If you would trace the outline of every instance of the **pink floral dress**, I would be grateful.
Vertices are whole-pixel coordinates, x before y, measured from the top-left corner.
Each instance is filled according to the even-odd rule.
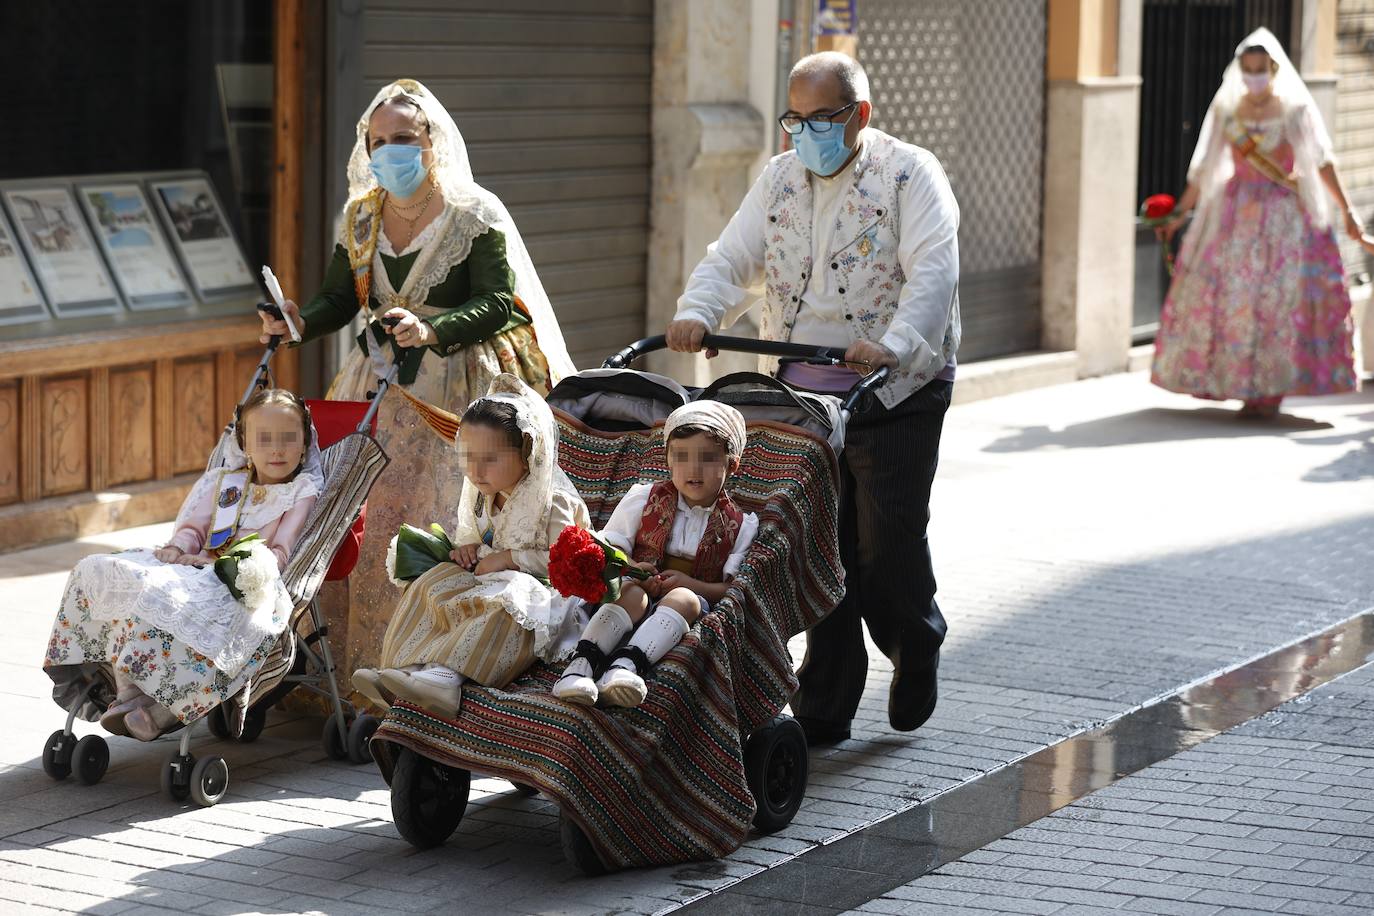
[[[1276,401],[1284,395],[1321,395],[1355,390],[1350,307],[1339,249],[1332,228],[1316,228],[1302,208],[1298,195],[1264,176],[1232,148],[1235,173],[1221,192],[1219,226],[1202,247],[1189,236],[1184,239],[1172,285],[1163,307],[1151,380],[1163,388],[1204,398]],[[1295,158],[1283,117],[1244,125],[1266,156],[1290,172]],[[1233,116],[1228,116],[1230,133],[1237,128]]]

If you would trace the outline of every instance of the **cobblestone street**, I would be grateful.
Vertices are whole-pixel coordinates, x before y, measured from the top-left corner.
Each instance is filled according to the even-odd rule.
[[[320,720],[279,713],[254,745],[193,741],[196,754],[221,753],[232,768],[228,796],[213,809],[177,804],[158,791],[158,769],[177,742],[111,738],[111,771],[97,787],[52,783],[39,764],[44,738],[63,723],[39,664],[67,570],[86,553],[156,542],[168,529],[160,525],[0,556],[0,616],[9,635],[0,649],[4,739],[0,754],[0,912],[368,913],[409,911],[505,914],[658,913],[695,901],[894,813],[1206,677],[1374,607],[1374,394],[1293,400],[1272,423],[1238,420],[1231,409],[1167,394],[1135,372],[955,406],[946,421],[930,537],[949,634],[941,664],[941,700],[932,721],[912,735],[891,732],[885,704],[892,666],[873,648],[868,688],[852,740],[812,752],[808,799],[788,829],[752,840],[726,860],[583,879],[561,858],[554,805],[518,795],[503,781],[475,779],[468,815],[448,845],[416,853],[392,827],[387,789],[376,769],[332,762],[319,747]],[[1374,906],[1374,670],[1368,665],[1260,717],[1136,773],[862,906],[859,912],[1260,912],[1354,914]],[[760,902],[757,912],[839,913],[820,884],[800,902]]]

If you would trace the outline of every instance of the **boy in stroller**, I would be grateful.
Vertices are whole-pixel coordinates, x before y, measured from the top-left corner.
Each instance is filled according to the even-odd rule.
[[[643,675],[684,637],[697,618],[723,599],[759,528],[756,514],[742,512],[724,489],[728,480],[739,468],[746,437],[744,417],[735,408],[717,401],[700,401],[678,407],[665,421],[666,458],[670,479],[654,484],[636,483],[619,503],[601,535],[608,543],[628,553],[650,577],[641,585],[626,579],[618,602],[603,604],[584,630],[573,659],[551,691],[557,697],[585,705],[638,706],[648,694]],[[627,645],[620,645],[633,630]]]

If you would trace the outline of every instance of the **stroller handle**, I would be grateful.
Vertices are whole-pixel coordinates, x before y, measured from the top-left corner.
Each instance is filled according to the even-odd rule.
[[[702,341],[702,348],[722,351],[751,353],[806,361],[815,363],[836,364],[844,360],[844,348],[822,347],[786,342],[707,334]],[[654,335],[630,344],[603,362],[604,368],[625,368],[640,357],[646,354],[666,349],[666,336]]]
[[[702,340],[702,348],[722,351],[752,353],[823,365],[838,365],[844,363],[845,350],[840,348],[708,334]],[[842,399],[841,409],[848,415],[867,402],[873,391],[885,383],[890,374],[888,367],[880,367],[859,380]],[[604,361],[603,368],[626,368],[641,356],[667,348],[665,335],[655,335],[631,343]]]

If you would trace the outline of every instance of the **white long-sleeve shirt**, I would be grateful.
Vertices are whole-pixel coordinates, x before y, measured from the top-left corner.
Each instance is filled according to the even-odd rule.
[[[948,323],[949,305],[959,277],[957,233],[959,210],[939,162],[927,154],[918,168],[927,175],[915,175],[902,186],[897,256],[905,276],[895,315],[879,341],[897,357],[899,367],[908,368],[917,357],[938,353]],[[766,174],[755,183],[723,232],[695,269],[679,302],[675,318],[698,320],[715,330],[727,311],[748,300],[748,290],[762,283],[767,231]],[[833,179],[810,175],[813,193],[812,262],[816,266],[803,294],[791,338],[794,342],[846,347],[855,341],[834,274],[826,268],[836,241],[832,236],[855,168],[869,153],[869,143],[865,143],[853,161]],[[952,359],[941,376],[952,372]]]
[[[601,535],[607,542],[631,555],[652,488],[651,484],[635,484],[617,505]],[[703,537],[713,506],[692,507],[680,496],[665,550],[667,555],[688,559],[694,558]],[[745,555],[757,532],[759,523],[755,513],[745,513],[731,552],[724,565],[723,574],[727,579],[737,574]]]

